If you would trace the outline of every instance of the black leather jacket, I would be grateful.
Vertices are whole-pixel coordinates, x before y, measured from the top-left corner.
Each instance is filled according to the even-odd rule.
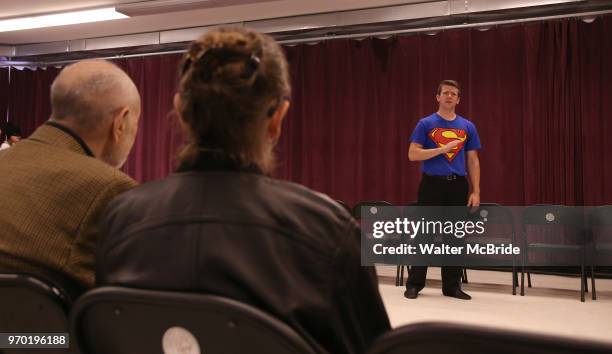
[[[359,227],[344,208],[329,198],[299,185],[266,177],[253,168],[243,169],[225,161],[203,159],[193,166],[163,179],[140,186],[120,196],[111,203],[101,224],[102,238],[97,259],[97,281],[99,285],[119,285],[142,288],[200,292],[228,297],[253,305],[286,322],[305,338],[319,353],[363,353],[375,338],[391,327],[379,294],[374,269],[360,266]]]

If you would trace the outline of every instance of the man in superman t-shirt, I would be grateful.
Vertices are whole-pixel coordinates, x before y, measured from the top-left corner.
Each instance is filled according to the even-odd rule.
[[[480,140],[475,125],[471,122],[455,113],[455,108],[460,100],[460,86],[455,80],[444,80],[439,84],[436,99],[439,105],[438,111],[420,120],[410,138],[409,161],[422,161],[421,169],[423,173],[418,192],[418,206],[478,206],[480,202],[480,168],[477,150],[481,148]],[[465,300],[472,298],[462,291],[460,282],[461,266],[442,266],[442,290],[444,295]],[[404,296],[414,300],[425,286],[427,266],[411,266]]]

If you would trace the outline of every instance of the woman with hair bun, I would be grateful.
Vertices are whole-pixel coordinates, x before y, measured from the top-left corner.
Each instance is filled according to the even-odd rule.
[[[191,44],[180,68],[180,87],[174,98],[174,106],[190,141],[182,151],[178,171],[166,178],[143,185],[123,194],[112,202],[101,224],[103,238],[98,251],[97,280],[99,285],[119,285],[144,288],[207,293],[227,297],[255,306],[290,325],[319,353],[363,353],[375,338],[391,327],[379,294],[374,269],[360,266],[359,228],[347,211],[330,198],[300,185],[268,177],[275,167],[274,147],[280,136],[282,122],[289,107],[290,86],[286,59],[280,47],[268,36],[243,28],[223,28],[206,34]]]

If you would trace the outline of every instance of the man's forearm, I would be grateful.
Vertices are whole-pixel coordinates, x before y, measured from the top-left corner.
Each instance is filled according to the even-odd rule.
[[[420,148],[411,148],[408,153],[408,157],[410,161],[423,161],[437,156],[443,153],[443,149],[441,148],[426,149]]]
[[[468,173],[470,180],[472,188],[472,193],[475,193],[480,194],[480,167],[478,159],[476,159],[472,161],[469,161],[468,166]]]

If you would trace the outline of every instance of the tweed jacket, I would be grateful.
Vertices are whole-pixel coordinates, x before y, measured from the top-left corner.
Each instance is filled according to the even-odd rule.
[[[23,272],[50,278],[63,275],[85,288],[94,286],[94,257],[98,234],[98,219],[102,210],[112,198],[136,185],[135,181],[117,169],[95,158],[85,143],[73,132],[57,123],[48,122],[36,130],[30,137],[0,152],[0,200],[3,206],[0,216],[0,272]]]

